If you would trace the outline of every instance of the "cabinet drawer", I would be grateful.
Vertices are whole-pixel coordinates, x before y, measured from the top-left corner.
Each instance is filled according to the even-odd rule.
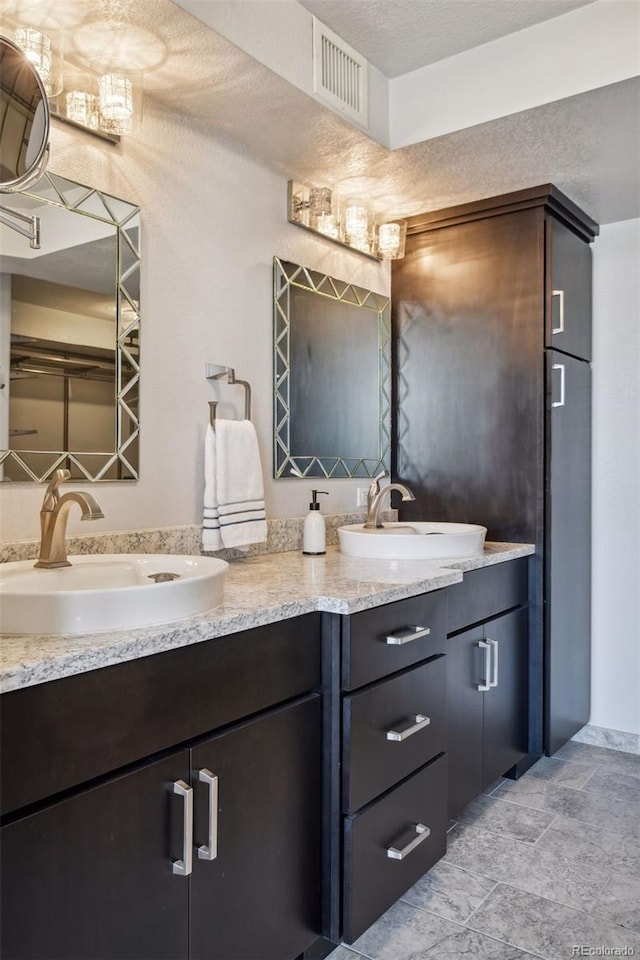
[[[7,813],[248,716],[270,706],[317,688],[320,683],[320,614],[311,614],[288,621],[269,625],[9,693],[0,696],[1,723],[0,762],[4,774],[0,783],[2,813]]]
[[[343,699],[343,808],[352,813],[446,749],[446,657],[440,656],[423,664]],[[395,733],[395,738],[388,739],[388,733]]]
[[[344,940],[351,943],[359,936],[446,852],[446,809],[447,763],[446,755],[436,760],[359,814],[344,819]],[[400,851],[420,841],[400,859],[392,859],[387,852],[392,848]],[[428,835],[416,831],[418,825],[428,827]]]
[[[447,632],[451,633],[488,619],[509,609],[527,603],[528,599],[528,558],[524,557],[465,573],[463,581],[448,588]]]
[[[364,611],[343,619],[342,677],[344,689],[352,690],[400,670],[429,657],[445,652],[446,612],[446,591],[436,591]]]

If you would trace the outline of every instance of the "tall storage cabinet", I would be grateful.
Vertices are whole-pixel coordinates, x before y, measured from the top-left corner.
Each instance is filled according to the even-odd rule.
[[[489,539],[537,544],[536,561],[532,565],[529,665],[530,753],[553,752],[589,720],[590,658],[590,449],[591,243],[598,231],[597,225],[552,185],[543,186],[410,219],[405,259],[393,264],[392,281],[396,408],[395,435],[395,476],[414,490],[416,502],[402,504],[401,518],[477,522],[487,526]]]

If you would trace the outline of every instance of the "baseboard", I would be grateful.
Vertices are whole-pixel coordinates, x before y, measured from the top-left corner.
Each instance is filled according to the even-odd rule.
[[[574,741],[640,755],[640,735],[587,724],[571,738]]]
[[[297,960],[323,960],[332,952],[336,949],[336,944],[323,937],[319,937]]]
[[[516,780],[520,778],[524,773],[540,759],[540,755],[530,754],[527,754],[505,773],[502,775],[506,778]]]

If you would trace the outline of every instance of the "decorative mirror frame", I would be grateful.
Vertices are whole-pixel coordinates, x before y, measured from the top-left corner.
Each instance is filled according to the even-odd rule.
[[[279,479],[294,477],[323,477],[330,479],[374,477],[383,469],[390,470],[391,439],[391,335],[390,302],[388,297],[290,262],[274,258],[274,478]],[[301,456],[291,452],[290,363],[290,333],[291,329],[290,294],[292,287],[302,288],[335,301],[345,302],[371,311],[377,316],[377,322],[380,418],[379,423],[379,450],[377,457],[355,456]]]
[[[46,482],[58,467],[64,467],[68,460],[79,469],[85,479],[91,482],[133,480],[139,479],[139,465],[133,466],[127,456],[127,451],[139,438],[140,425],[139,414],[131,408],[132,390],[139,388],[140,376],[140,308],[127,290],[127,281],[140,271],[141,259],[140,247],[141,227],[138,223],[138,243],[134,245],[126,227],[141,211],[137,205],[52,173],[46,173],[33,189],[20,191],[20,195],[60,207],[79,215],[91,217],[115,227],[116,253],[115,301],[116,305],[115,388],[116,421],[115,426],[115,449],[107,451],[76,451],[0,450],[0,465],[13,461],[35,482]],[[53,460],[42,473],[38,474],[24,462],[21,455],[51,453]],[[115,463],[121,463],[128,475],[116,478],[104,476]],[[127,340],[136,331],[138,336],[138,355],[134,357],[128,347]],[[94,460],[99,457],[107,458],[93,473],[82,459]],[[128,315],[124,321],[125,307]],[[30,482],[20,480],[5,482]]]

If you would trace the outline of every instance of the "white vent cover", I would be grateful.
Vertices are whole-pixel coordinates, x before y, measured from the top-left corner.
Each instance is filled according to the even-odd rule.
[[[313,16],[313,69],[314,89],[317,99],[364,126],[368,125],[368,61]]]

